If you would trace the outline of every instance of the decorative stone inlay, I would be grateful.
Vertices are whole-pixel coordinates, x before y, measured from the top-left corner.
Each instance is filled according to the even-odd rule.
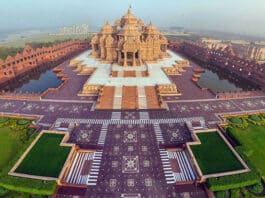
[[[130,152],[134,151],[134,147],[132,146],[128,146],[128,151],[132,151]]]
[[[115,179],[110,179],[109,186],[111,188],[115,188],[117,183],[117,180]]]
[[[112,161],[112,166],[113,168],[117,168],[118,166],[118,161]]]
[[[122,173],[139,173],[139,160],[138,156],[123,156],[122,167]]]
[[[148,150],[147,146],[142,146],[142,151],[145,152]]]
[[[134,184],[134,179],[128,179],[127,182],[127,186],[129,187],[133,187],[135,183]]]
[[[90,137],[93,132],[93,130],[80,130],[80,135],[77,139],[78,142],[89,142],[90,141]]]
[[[114,146],[113,150],[114,148],[114,152],[119,152],[119,146]]]
[[[122,193],[121,196],[121,198],[141,198],[141,194],[137,193]]]
[[[150,178],[145,178],[145,186],[147,187],[151,187],[152,185],[152,179]]]
[[[150,167],[150,161],[148,160],[144,160],[143,163],[143,165],[145,168]]]
[[[120,139],[120,134],[115,134],[115,139]]]
[[[133,142],[137,142],[137,132],[135,131],[124,131],[124,143],[130,142],[129,143]]]

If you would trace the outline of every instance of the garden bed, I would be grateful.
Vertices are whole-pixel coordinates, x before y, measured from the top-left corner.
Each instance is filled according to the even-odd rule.
[[[230,137],[234,140],[239,143],[242,151],[244,153],[261,175],[264,180],[265,178],[265,134],[264,115],[251,115],[247,117],[241,117],[241,119],[247,124],[244,127],[236,125],[230,124],[227,126],[223,127],[227,132]]]
[[[42,135],[23,160],[19,165],[15,171],[17,173],[39,176],[58,178],[58,177],[72,147],[59,146],[65,134],[59,134],[43,133]]]
[[[196,134],[202,143],[198,145],[191,145],[190,147],[202,172],[204,176],[205,175],[220,173],[239,170],[244,168],[240,162],[233,153],[217,132],[209,132],[205,133],[198,133]]]

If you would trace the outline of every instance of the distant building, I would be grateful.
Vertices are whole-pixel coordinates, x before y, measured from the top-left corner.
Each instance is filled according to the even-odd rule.
[[[80,25],[67,26],[62,28],[61,28],[58,33],[53,34],[56,35],[81,35],[90,33],[88,32],[89,28],[88,30],[88,25],[84,24]]]

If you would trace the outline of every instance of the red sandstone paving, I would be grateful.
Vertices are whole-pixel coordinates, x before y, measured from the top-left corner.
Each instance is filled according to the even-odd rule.
[[[181,172],[180,169],[179,164],[178,166],[177,160],[171,159],[169,160],[172,168],[173,173],[174,172]]]
[[[215,98],[215,95],[208,90],[201,90],[197,84],[190,79],[192,79],[193,71],[192,69],[195,67],[200,67],[199,65],[191,61],[190,60],[191,67],[187,67],[185,72],[183,72],[181,76],[171,76],[172,81],[176,84],[182,95],[179,97],[177,98],[182,99],[204,99]]]
[[[84,163],[83,167],[82,168],[81,175],[88,175],[92,165],[92,162],[94,161],[90,160],[86,160]]]
[[[73,71],[73,68],[69,67],[70,60],[68,60],[61,65],[55,68],[64,69],[63,73],[67,75],[68,79],[68,81],[57,91],[51,91],[42,98],[49,99],[73,99],[86,100],[91,97],[81,97],[77,96],[77,95],[82,88],[85,83],[89,77],[88,75],[76,75],[78,74]]]

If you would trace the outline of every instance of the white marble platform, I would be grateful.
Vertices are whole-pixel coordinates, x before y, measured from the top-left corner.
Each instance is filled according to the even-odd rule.
[[[122,72],[122,69],[127,70],[132,70],[141,71],[147,67],[148,67],[149,75],[148,77],[119,77],[111,78],[110,76],[111,68],[111,64],[103,63],[87,56],[91,53],[91,49],[78,56],[73,60],[81,60],[88,67],[95,67],[97,68],[91,77],[87,80],[86,84],[95,84],[109,86],[152,86],[159,84],[169,84],[171,83],[167,75],[163,72],[162,67],[172,67],[173,64],[175,64],[175,61],[182,60],[182,58],[173,52],[169,50],[168,51],[171,57],[170,58],[166,58],[161,61],[157,63],[148,64],[140,66],[134,67],[129,66],[125,67],[121,67],[117,65],[113,65],[114,69]]]

